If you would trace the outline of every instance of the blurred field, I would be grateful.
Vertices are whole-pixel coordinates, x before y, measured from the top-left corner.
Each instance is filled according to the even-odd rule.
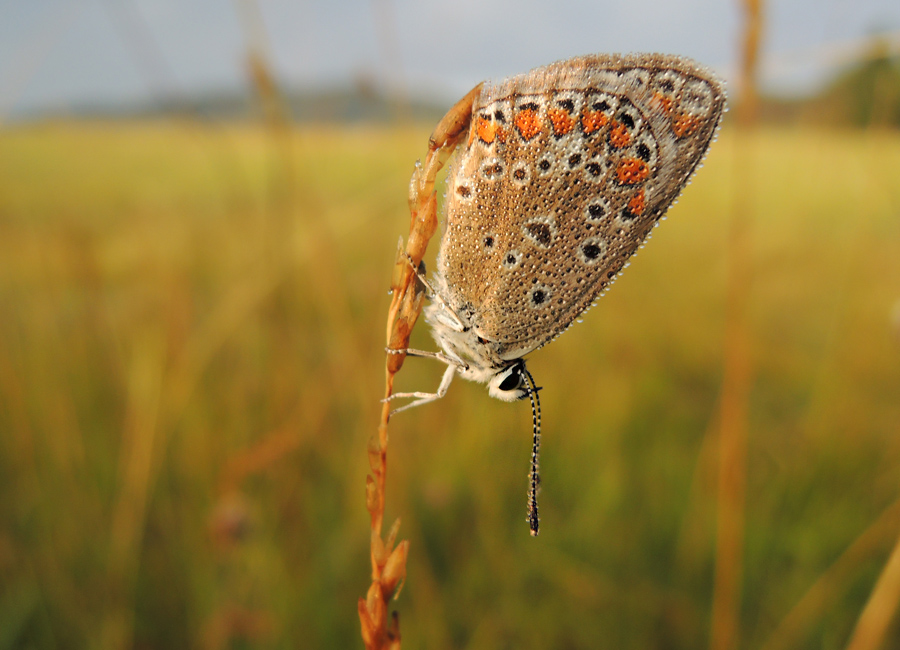
[[[360,648],[356,602],[368,586],[368,518],[365,508],[366,440],[377,424],[389,279],[398,237],[407,232],[406,190],[413,162],[424,154],[429,128],[333,128],[274,133],[254,127],[169,122],[88,122],[26,125],[0,132],[0,648]],[[411,541],[408,582],[397,601],[406,648],[696,648],[708,645],[715,547],[716,415],[722,369],[727,231],[738,181],[752,187],[750,323],[754,380],[750,409],[741,647],[843,648],[900,531],[900,133],[766,130],[749,143],[753,174],[736,178],[734,134],[726,129],[695,181],[609,295],[575,329],[532,357],[530,368],[544,391],[542,530],[536,541],[527,534],[525,496],[530,446],[530,408],[491,400],[483,387],[457,381],[444,401],[399,415],[392,421],[387,515],[404,519],[400,534]],[[432,390],[443,370],[429,361],[410,359],[397,388]],[[778,627],[819,579],[823,589],[793,632]],[[413,335],[417,347],[434,347],[424,327]],[[900,648],[896,621],[885,647]]]

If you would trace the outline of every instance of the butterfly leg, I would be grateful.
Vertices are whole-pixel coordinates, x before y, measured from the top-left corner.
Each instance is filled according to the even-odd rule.
[[[424,254],[424,247],[436,227],[436,195],[434,187],[437,173],[465,136],[472,119],[472,107],[481,90],[483,84],[479,84],[452,107],[437,125],[429,140],[429,148],[425,164],[416,168],[410,183],[409,202],[413,218],[422,227],[412,234],[406,250],[420,250],[412,245],[414,233],[423,241],[418,259]],[[437,391],[433,393],[422,393],[418,392],[393,394],[384,401],[399,397],[414,398],[413,402],[393,411],[394,413],[439,399],[445,395],[457,369],[467,369],[466,363],[440,353],[432,353],[414,350],[387,350],[392,354],[404,353],[437,359],[445,363],[447,367]],[[418,279],[430,292],[433,299],[439,302],[442,308],[449,316],[443,316],[443,320],[451,321],[450,327],[457,331],[465,331],[466,325],[427,281],[412,256],[407,255],[408,261]]]
[[[410,356],[424,358],[432,358],[448,365],[459,366],[465,368],[468,367],[458,359],[452,358],[441,352],[435,352],[408,348],[400,350],[399,349],[385,348],[386,353],[391,354],[399,354],[404,353]]]
[[[398,398],[415,398],[415,401],[405,405],[391,412],[392,415],[405,410],[421,405],[435,401],[445,396],[455,374],[457,370],[456,364],[451,362],[448,365],[442,378],[440,385],[435,393],[418,392],[396,393],[381,401],[389,401]],[[439,353],[433,353],[437,359]]]

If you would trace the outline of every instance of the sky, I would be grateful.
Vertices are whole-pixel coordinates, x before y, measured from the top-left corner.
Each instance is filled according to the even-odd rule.
[[[83,105],[139,103],[154,99],[246,87],[246,49],[254,34],[265,34],[265,49],[279,81],[292,90],[348,86],[362,81],[374,87],[397,89],[409,96],[453,101],[481,80],[504,78],[556,60],[587,53],[652,51],[687,55],[714,69],[729,82],[734,80],[740,46],[742,14],[740,0],[442,0],[0,0],[0,118],[35,110],[62,110]],[[890,36],[894,51],[900,51],[900,0],[765,0],[762,87],[781,93],[813,91],[866,39],[877,32]]]

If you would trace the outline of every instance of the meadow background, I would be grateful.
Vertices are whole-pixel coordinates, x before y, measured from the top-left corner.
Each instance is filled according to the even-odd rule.
[[[384,323],[397,240],[408,231],[407,188],[414,161],[424,155],[433,120],[292,123],[266,112],[266,84],[258,84],[265,117],[213,121],[193,115],[22,120],[0,128],[0,648],[361,648],[356,603],[369,584],[366,443],[377,425],[384,374]],[[844,648],[877,584],[886,617],[896,608],[900,486],[900,130],[870,111],[861,122],[806,119],[817,111],[739,131],[728,121],[698,175],[647,246],[585,321],[528,360],[543,393],[542,535],[531,539],[524,516],[532,415],[528,405],[492,401],[481,386],[458,380],[444,400],[396,416],[390,430],[387,521],[402,517],[401,537],[411,541],[407,582],[397,601],[405,648],[699,648],[710,644],[716,550],[719,430],[731,227],[735,210],[744,215],[747,286],[745,317],[750,383],[745,454],[746,488],[737,646],[744,648]],[[427,360],[409,359],[398,379],[398,390],[431,390],[444,369]],[[894,621],[880,648],[900,648],[900,627]],[[415,347],[434,347],[424,326],[412,335]]]

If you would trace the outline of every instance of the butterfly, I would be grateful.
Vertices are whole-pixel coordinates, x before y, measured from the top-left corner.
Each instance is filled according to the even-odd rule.
[[[538,389],[523,357],[558,337],[603,294],[656,226],[699,166],[716,134],[726,103],[723,84],[703,66],[682,57],[654,54],[584,56],[562,61],[493,84],[485,84],[472,99],[465,133],[448,174],[445,221],[434,275],[430,280],[421,275],[433,300],[423,311],[441,352],[407,351],[411,355],[434,357],[448,366],[436,392],[395,393],[392,398],[414,398],[397,412],[444,397],[455,375],[486,385],[490,395],[505,402],[531,398],[534,426],[529,516],[533,535],[537,533],[537,469],[540,429]]]

